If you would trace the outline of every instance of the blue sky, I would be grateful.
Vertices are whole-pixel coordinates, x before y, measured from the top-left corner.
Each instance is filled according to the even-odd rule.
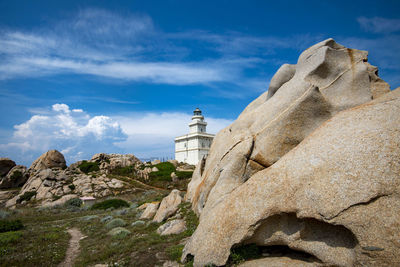
[[[0,157],[10,157],[20,164],[28,165],[38,156],[49,149],[57,149],[63,152],[69,163],[82,159],[87,159],[97,152],[133,153],[139,157],[173,157],[174,137],[186,133],[192,110],[201,107],[209,124],[209,132],[214,133],[231,123],[250,102],[267,89],[270,79],[282,63],[295,63],[299,54],[310,45],[331,37],[345,46],[369,51],[369,62],[379,67],[380,76],[394,88],[400,86],[400,1],[180,1],[174,0],[152,1],[14,1],[0,1],[0,115]]]

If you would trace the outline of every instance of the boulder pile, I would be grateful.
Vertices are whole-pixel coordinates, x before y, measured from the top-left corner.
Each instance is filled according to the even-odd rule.
[[[6,207],[14,207],[18,204],[24,204],[34,199],[36,203],[43,206],[49,206],[61,204],[70,199],[76,197],[104,197],[134,191],[135,189],[128,183],[108,176],[112,171],[118,168],[132,167],[138,174],[142,173],[147,174],[139,168],[143,163],[133,155],[109,154],[102,153],[94,155],[90,161],[80,161],[67,167],[64,156],[56,150],[52,150],[45,153],[33,162],[29,169],[21,165],[17,165],[12,161],[8,159],[0,159],[0,165],[2,170],[9,169],[4,177],[0,181],[0,188],[3,189],[13,188],[23,186],[18,194],[6,202]],[[86,165],[87,169],[82,168]]]
[[[400,89],[390,92],[389,85],[377,76],[377,68],[367,63],[367,52],[343,47],[330,38],[309,48],[301,54],[296,65],[283,65],[273,77],[268,90],[248,106],[234,123],[219,132],[214,140],[207,160],[200,162],[196,168],[185,199],[190,201],[195,212],[200,215],[200,224],[183,250],[183,260],[189,255],[194,256],[194,266],[213,264],[220,266],[226,264],[232,248],[253,243],[260,247],[283,246],[293,251],[300,251],[309,255],[312,262],[292,261],[286,257],[261,259],[247,263],[242,266],[263,266],[268,263],[278,266],[392,266],[399,265],[400,240]]]

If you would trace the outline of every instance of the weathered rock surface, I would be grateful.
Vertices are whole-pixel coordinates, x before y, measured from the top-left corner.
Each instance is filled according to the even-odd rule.
[[[50,150],[42,155],[37,159],[33,162],[29,169],[33,171],[42,170],[52,168],[59,168],[63,169],[67,167],[66,162],[64,157],[59,151],[55,150]]]
[[[175,214],[178,209],[178,207],[182,202],[182,198],[180,195],[180,191],[174,188],[168,196],[163,199],[153,219],[153,221],[160,223],[161,222],[174,214]]]
[[[254,243],[261,246],[285,245],[292,249],[309,253],[326,265],[341,266],[399,266],[400,244],[400,160],[400,88],[370,102],[339,113],[316,130],[297,146],[268,168],[258,172],[211,208],[201,214],[199,226],[184,249],[184,256],[189,254],[194,255],[194,266],[201,266],[211,263],[218,265],[226,264],[232,245]]]
[[[157,229],[157,233],[161,235],[166,235],[177,234],[181,233],[186,230],[186,224],[184,220],[180,219],[175,219],[177,220],[173,220],[169,221],[162,225]]]
[[[16,163],[10,159],[8,158],[0,158],[0,178],[6,176],[9,171],[15,166],[16,166]]]
[[[19,187],[25,184],[29,177],[29,175],[25,166],[20,165],[16,165],[7,173],[6,177],[0,180],[0,189],[6,189]]]
[[[143,213],[140,218],[141,219],[152,219],[155,215],[159,206],[160,203],[158,202],[155,202],[147,204],[145,209]]]
[[[323,265],[318,263],[312,262],[308,262],[301,260],[293,258],[287,257],[267,257],[269,258],[256,259],[258,260],[253,260],[240,264],[239,267],[259,267],[263,266],[274,267],[316,267],[323,266]]]
[[[140,160],[133,155],[131,154],[112,154],[98,153],[93,156],[90,161],[99,163],[99,165],[101,172],[107,174],[111,172],[113,170],[117,168],[122,168],[130,166],[137,166],[142,164]]]
[[[333,40],[328,39],[309,48],[301,54],[296,65],[283,65],[272,79],[269,90],[256,99],[246,108],[235,122],[218,133],[213,142],[203,170],[196,170],[188,189],[187,200],[191,201],[197,214],[213,208],[239,186],[244,183],[256,173],[272,165],[295,147],[306,137],[322,124],[339,112],[367,102],[389,91],[389,86],[376,75],[376,67],[371,66],[367,61],[367,52],[344,47]]]

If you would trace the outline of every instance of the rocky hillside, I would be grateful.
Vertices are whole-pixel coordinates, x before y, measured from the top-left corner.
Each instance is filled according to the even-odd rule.
[[[186,199],[191,202],[194,210],[200,217],[200,224],[184,249],[183,259],[189,260],[194,257],[194,266],[204,266],[210,263],[221,267],[234,259],[237,251],[250,250],[243,266],[397,266],[400,253],[400,198],[400,89],[390,92],[389,85],[377,76],[377,68],[367,63],[367,52],[348,48],[328,39],[309,48],[301,54],[296,65],[283,65],[272,78],[269,89],[246,108],[234,123],[219,132],[214,140],[207,160],[199,163],[189,184]],[[281,253],[270,253],[277,250]]]
[[[95,155],[88,161],[79,161],[67,167],[64,156],[54,149],[45,153],[35,160],[29,168],[17,165],[10,159],[0,159],[0,168],[2,176],[0,182],[0,189],[18,189],[9,191],[0,191],[3,200],[7,208],[14,208],[18,205],[49,206],[61,205],[70,199],[81,197],[101,198],[123,194],[151,188],[153,186],[166,189],[174,187],[185,188],[193,170],[191,166],[173,161],[162,163],[158,161],[143,163],[133,155],[109,154],[100,153]]]

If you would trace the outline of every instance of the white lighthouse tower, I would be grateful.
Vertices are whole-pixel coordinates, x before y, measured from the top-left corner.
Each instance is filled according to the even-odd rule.
[[[193,113],[192,120],[189,124],[189,134],[181,136],[175,138],[175,159],[180,162],[184,162],[189,164],[196,165],[203,157],[207,157],[213,139],[215,135],[206,133],[206,128],[207,124],[204,120],[204,116],[199,108],[196,108]]]

